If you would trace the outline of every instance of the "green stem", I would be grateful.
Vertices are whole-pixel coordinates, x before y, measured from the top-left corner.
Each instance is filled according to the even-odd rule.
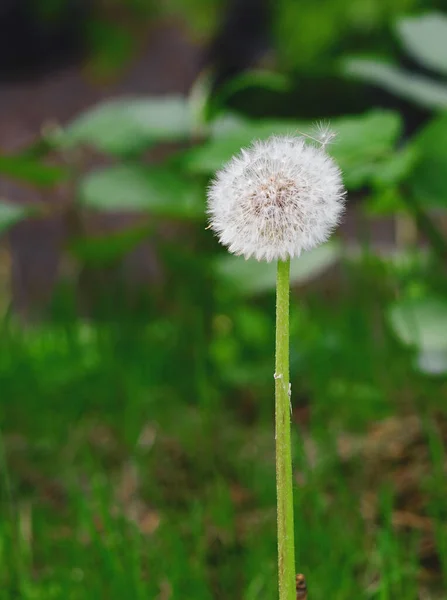
[[[290,260],[285,261],[278,261],[277,276],[276,325],[275,399],[276,445],[277,508],[279,600],[296,600],[293,502],[290,407],[289,382],[289,296]]]

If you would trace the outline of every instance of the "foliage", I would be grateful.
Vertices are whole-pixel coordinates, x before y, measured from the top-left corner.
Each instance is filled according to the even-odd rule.
[[[72,219],[73,210],[79,217],[93,211],[137,213],[139,218],[138,224],[107,236],[90,235],[76,227],[67,245],[67,251],[85,266],[116,262],[146,237],[153,238],[163,253],[163,244],[156,232],[162,220],[171,219],[194,222],[200,227],[204,216],[204,186],[208,177],[236,152],[256,138],[265,139],[268,135],[298,132],[312,136],[312,123],[281,119],[256,120],[225,111],[225,99],[244,86],[270,85],[269,77],[259,77],[246,75],[223,89],[217,99],[209,98],[206,80],[202,85],[200,101],[195,93],[188,99],[178,96],[159,98],[117,99],[97,106],[77,118],[64,129],[48,132],[35,149],[2,158],[0,168],[5,175],[40,185],[50,186],[70,177],[77,190],[67,211],[66,219]],[[445,192],[443,131],[445,118],[441,115],[400,148],[401,120],[397,112],[374,110],[361,115],[334,118],[332,124],[339,136],[332,153],[342,166],[346,183],[350,191],[369,189],[368,210],[376,213],[407,209],[417,216],[424,214],[424,204],[444,204]],[[266,290],[275,283],[267,265],[246,266],[256,274],[257,284],[252,288],[243,269],[229,267],[219,256],[216,247],[208,260],[215,263],[212,276],[223,281],[234,278],[235,288],[244,294]],[[399,21],[397,30],[415,55],[422,52],[425,62],[437,60],[429,57],[437,53],[418,41],[418,35],[434,35],[443,22],[425,18]],[[5,204],[0,216],[3,232],[32,213],[38,219],[52,212],[50,206],[20,207]],[[161,165],[145,165],[144,154],[161,143],[177,144],[188,141],[187,147],[173,146],[175,153]],[[83,157],[93,150],[121,159],[122,163],[87,172],[82,169]],[[336,254],[329,247],[320,249],[323,259],[309,257],[309,267],[299,264],[307,279],[336,260]],[[46,156],[63,153],[70,167],[62,169],[47,165]],[[278,87],[275,92],[281,94],[285,88]]]
[[[182,97],[171,96],[160,98],[112,100],[91,109],[71,123],[64,132],[60,134],[58,142],[68,147],[75,146],[80,144],[96,148],[100,151],[121,156],[139,153],[151,147],[151,145],[165,141],[180,141],[188,139],[191,133],[191,120],[187,104]]]
[[[428,108],[443,111],[425,128],[416,135],[410,144],[417,156],[411,170],[407,173],[409,192],[425,206],[445,206],[447,195],[445,172],[445,146],[444,139],[446,134],[447,84],[423,75],[407,72],[393,65],[369,59],[349,58],[344,61],[344,70],[349,75],[358,77],[384,87],[394,93]],[[397,20],[396,33],[402,45],[418,63],[431,71],[438,71],[441,75],[445,75],[445,57],[447,57],[447,18],[444,14],[432,12],[418,17],[404,17]]]
[[[424,75],[409,73],[389,64],[370,59],[351,58],[344,61],[344,68],[347,74],[378,84],[395,93],[431,109],[447,109],[447,85]],[[398,20],[396,26],[396,32],[400,42],[412,57],[421,65],[430,70],[446,75],[447,45],[447,16],[441,13],[428,13],[418,17],[403,17]]]
[[[405,344],[416,348],[418,353],[418,364],[422,371],[430,373],[444,373],[447,369],[447,344],[445,336],[447,325],[447,303],[445,299],[433,297],[424,297],[420,298],[404,298],[390,307],[389,314],[390,323],[400,340]]]
[[[281,63],[298,70],[327,70],[338,54],[340,47],[355,47],[359,39],[365,39],[376,44],[384,43],[377,34],[391,21],[403,12],[417,8],[417,0],[382,0],[375,2],[335,0],[326,0],[318,5],[309,0],[298,3],[288,0],[280,0],[276,13],[276,43],[281,59]]]
[[[106,590],[110,598],[121,597],[124,589],[135,598],[154,597],[170,588],[174,595],[184,590],[198,598],[258,597],[260,593],[275,593],[275,493],[269,339],[273,332],[267,311],[222,284],[218,292],[211,342],[212,368],[205,373],[206,395],[201,395],[201,361],[209,359],[197,327],[189,332],[188,345],[196,351],[190,360],[183,350],[179,361],[175,353],[177,327],[170,327],[160,312],[150,311],[136,323],[89,324],[75,319],[63,326],[45,325],[25,331],[13,323],[4,323],[0,347],[0,374],[5,403],[1,418],[3,458],[2,471],[3,505],[9,516],[0,527],[0,542],[3,552],[0,576],[3,590],[17,590],[24,598],[96,597]],[[325,597],[335,586],[340,596],[368,597],[365,588],[374,585],[383,598],[412,597],[418,563],[417,530],[396,536],[391,520],[400,499],[391,497],[384,478],[376,493],[381,500],[375,526],[353,508],[353,495],[359,494],[365,463],[348,465],[335,448],[349,442],[348,430],[365,431],[371,418],[385,418],[395,413],[403,385],[408,391],[400,409],[410,406],[425,389],[432,392],[424,399],[426,412],[442,408],[441,382],[429,388],[411,366],[411,357],[405,349],[396,350],[383,322],[379,330],[370,322],[369,310],[385,310],[400,276],[389,272],[389,289],[371,295],[372,290],[382,289],[387,260],[369,265],[352,263],[350,280],[329,308],[320,298],[292,294],[292,385],[296,408],[310,410],[310,426],[294,428],[294,435],[304,436],[309,453],[301,453],[297,436],[294,461],[299,484],[296,500],[298,561],[318,597]],[[432,431],[433,461],[424,471],[425,485],[434,480],[443,460],[436,453],[436,436]],[[189,380],[197,387],[187,396],[180,383]],[[435,531],[443,532],[442,512],[434,520]],[[166,375],[174,361],[175,378]],[[6,398],[21,398],[21,402],[7,404]],[[442,510],[442,496],[432,510]],[[321,551],[332,559],[321,561]],[[310,440],[318,445],[316,454]]]
[[[215,264],[217,274],[225,280],[242,294],[252,296],[274,289],[276,282],[276,263],[265,264],[261,262],[247,261],[242,258],[224,254]],[[340,245],[332,241],[306,253],[291,265],[290,281],[292,285],[304,285],[307,281],[337,262],[341,255]]]
[[[114,156],[133,157],[122,165],[115,165],[76,176],[77,186],[73,208],[80,212],[87,210],[136,212],[146,211],[151,219],[170,218],[185,220],[201,220],[204,215],[204,176],[209,176],[236,152],[255,138],[264,138],[273,134],[297,131],[311,131],[311,125],[283,120],[256,122],[241,117],[232,120],[228,114],[218,114],[206,127],[206,134],[185,150],[180,150],[162,166],[143,166],[137,158],[157,143],[185,139],[187,135],[192,136],[196,126],[186,100],[178,97],[169,97],[161,99],[135,100],[109,102],[90,111],[68,126],[67,130],[50,133],[51,151],[75,152],[74,144],[82,152],[85,146],[108,152]],[[400,128],[398,114],[374,111],[358,117],[335,120],[334,127],[339,134],[339,142],[333,152],[344,168],[347,185],[354,190],[368,183],[374,185],[393,151]],[[30,159],[26,158],[26,166],[14,172],[6,171],[8,175],[18,173],[19,177],[28,179]],[[137,245],[141,240],[140,235],[132,236],[130,230],[122,251],[129,251],[132,238]],[[5,212],[4,230],[13,223]],[[69,243],[68,249],[81,246],[74,238]],[[37,159],[33,164],[35,172],[39,173],[40,163]],[[88,241],[90,251],[84,258],[91,254],[95,238]],[[84,246],[87,240],[84,233],[76,232],[82,237]],[[21,165],[20,156],[10,158]],[[117,243],[117,238],[110,238],[110,245]],[[400,177],[400,169],[395,169],[396,179]],[[49,207],[40,207],[41,211],[52,211]],[[392,171],[387,178],[394,179]],[[42,165],[43,174],[47,167]]]

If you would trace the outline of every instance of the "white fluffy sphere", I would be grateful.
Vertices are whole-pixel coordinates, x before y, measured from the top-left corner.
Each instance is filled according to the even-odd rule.
[[[248,258],[252,256],[259,260],[287,259],[300,255],[303,250],[307,250],[327,240],[343,213],[345,193],[340,170],[332,158],[326,153],[324,145],[309,143],[305,137],[273,137],[267,140],[255,142],[250,148],[243,150],[218,172],[208,191],[208,211],[211,227],[216,233],[221,243],[233,253]]]

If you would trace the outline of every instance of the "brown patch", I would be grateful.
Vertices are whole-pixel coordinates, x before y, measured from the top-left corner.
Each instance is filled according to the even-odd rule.
[[[416,534],[420,537],[419,547],[420,581],[430,580],[439,583],[442,572],[438,547],[435,536],[436,527],[431,517],[430,505],[433,493],[432,483],[437,471],[446,474],[447,464],[444,454],[442,465],[434,465],[428,432],[420,418],[414,415],[387,418],[376,424],[366,437],[355,437],[344,434],[338,438],[339,457],[346,466],[358,461],[362,464],[363,473],[360,484],[360,510],[365,522],[371,526],[371,532],[381,518],[379,503],[379,490],[385,485],[393,492],[393,506],[391,516],[391,523],[394,529],[403,536]],[[447,419],[441,415],[435,415],[433,422],[437,437],[445,452],[447,445]]]
[[[307,586],[305,576],[302,574],[297,574],[296,577],[296,600],[307,600]]]

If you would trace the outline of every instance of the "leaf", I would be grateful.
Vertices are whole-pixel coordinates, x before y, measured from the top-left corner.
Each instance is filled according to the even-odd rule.
[[[419,353],[417,359],[417,367],[421,372],[432,375],[439,375],[447,372],[447,349],[442,350],[424,350]]]
[[[276,262],[259,262],[253,259],[246,260],[242,257],[238,257],[231,255],[226,255],[216,260],[216,270],[223,282],[233,285],[242,295],[254,295],[264,293],[274,289],[276,285]],[[302,285],[317,277],[340,259],[341,253],[341,245],[335,241],[331,241],[310,251],[306,252],[300,257],[291,261],[291,269],[290,276],[292,285]]]
[[[145,167],[138,165],[119,165],[90,173],[81,181],[79,192],[79,201],[84,206],[104,211],[129,211],[133,212],[146,211],[154,215],[165,217],[193,219],[204,218],[205,210],[202,186],[199,183],[180,176],[168,168],[159,166]]]
[[[432,109],[442,109],[447,107],[447,85],[432,80],[426,77],[405,72],[394,66],[368,59],[350,58],[343,61],[343,70],[346,75],[355,77],[379,86],[399,96],[410,100],[422,106]]]
[[[193,86],[189,96],[189,101],[198,122],[206,121],[209,124],[215,121],[217,115],[221,114],[225,109],[226,104],[230,98],[239,92],[255,88],[277,92],[284,92],[290,87],[290,80],[282,74],[270,71],[260,70],[254,70],[252,71],[245,71],[220,85],[217,90],[214,90],[214,78],[212,74],[207,72],[198,78]]]
[[[365,209],[366,214],[373,216],[395,216],[396,213],[405,211],[406,207],[406,203],[399,190],[396,186],[380,186],[380,188],[376,190],[369,196],[365,198],[366,202]]]
[[[213,119],[209,125],[209,133],[211,138],[221,138],[245,128],[251,127],[254,122],[236,113],[230,112],[225,112]]]
[[[93,236],[79,238],[71,242],[68,248],[71,253],[78,259],[91,264],[106,264],[114,262],[132,250],[142,241],[147,238],[153,226],[147,223],[121,231]]]
[[[103,152],[118,155],[140,152],[157,142],[165,141],[180,141],[188,138],[191,131],[191,121],[190,112],[186,99],[181,96],[165,96],[165,97],[145,99],[122,99],[109,101],[99,105],[80,116],[70,125],[61,138],[62,144],[69,145],[83,144],[94,147]]]
[[[269,71],[252,71],[244,72],[232,78],[229,82],[224,84],[222,88],[218,93],[213,103],[223,107],[229,98],[239,92],[252,88],[257,88],[280,92],[287,91],[290,85],[289,79],[282,74]]]
[[[388,188],[397,184],[408,178],[419,158],[419,150],[415,144],[409,143],[403,148],[395,152],[387,158],[373,176],[374,183],[378,186]]]
[[[333,146],[329,151],[339,163],[343,172],[346,186],[352,189],[356,189],[368,183],[382,170],[384,162],[387,162],[394,151],[394,147],[400,135],[402,126],[400,117],[396,112],[376,110],[356,117],[345,117],[333,121],[332,126],[337,133],[337,137]]]
[[[231,95],[238,91],[250,88],[259,88],[280,91],[285,91],[289,88],[290,82],[288,78],[283,74],[271,71],[261,70],[254,70],[244,72],[236,76],[223,87],[224,93]]]
[[[346,184],[352,188],[359,187],[368,181],[381,167],[380,159],[388,158],[401,131],[401,122],[398,114],[390,111],[372,111],[363,115],[336,119],[330,124],[337,133],[337,139],[330,152],[339,163],[344,173]],[[183,153],[182,161],[185,167],[194,173],[210,174],[221,168],[229,160],[243,148],[249,146],[255,140],[264,140],[273,135],[293,135],[299,132],[312,133],[315,127],[308,123],[285,120],[281,121],[241,122],[234,119],[227,121],[227,128],[221,125],[213,130],[213,137],[201,146]]]
[[[418,134],[413,138],[412,143],[418,153],[419,157],[409,175],[408,184],[412,193],[419,202],[430,207],[447,207],[447,114],[442,114],[435,118]]]
[[[409,54],[421,64],[425,67],[431,69],[447,74],[447,16],[439,12],[432,12],[422,16],[401,18],[397,23],[397,31],[401,42]]]
[[[60,167],[45,165],[35,160],[25,156],[15,155],[4,156],[0,156],[0,173],[13,179],[32,184],[41,187],[51,187],[60,182],[68,177],[68,171]]]
[[[447,371],[447,300],[442,298],[431,297],[419,299],[405,299],[396,303],[389,309],[388,320],[395,334],[403,344],[414,347],[418,350],[417,365],[420,370],[427,373],[441,373]]]
[[[396,335],[403,344],[431,350],[447,349],[447,300],[440,298],[428,297],[419,299],[404,299],[394,304],[389,311],[389,318],[391,326]]]
[[[3,200],[0,200],[0,234],[2,234],[10,228],[28,216],[28,211],[26,207],[15,204],[13,204]]]
[[[245,119],[234,114],[226,114],[212,122],[210,129],[211,135],[210,140],[201,145],[181,153],[181,163],[192,172],[207,175],[214,172],[220,168],[243,148],[250,146],[254,140],[266,140],[272,135],[292,135],[298,131],[307,132],[313,128],[307,123],[288,120],[278,120],[272,121],[264,119],[259,121]]]

